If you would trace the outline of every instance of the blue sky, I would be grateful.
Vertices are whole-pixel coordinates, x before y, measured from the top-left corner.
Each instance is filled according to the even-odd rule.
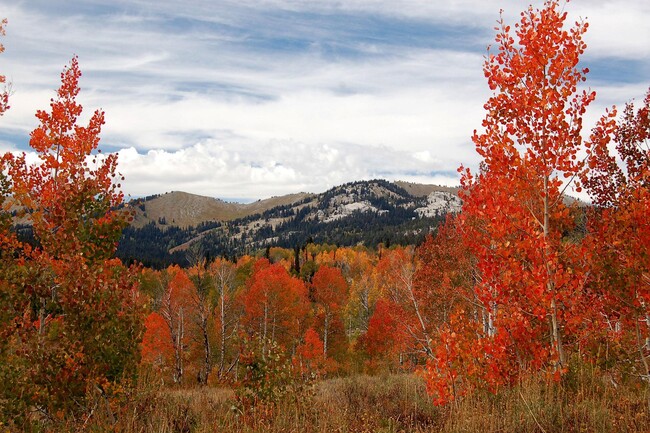
[[[502,7],[506,21],[512,23],[530,2],[481,0],[400,0],[316,1],[292,0],[225,1],[191,0],[0,0],[0,16],[8,18],[7,36],[3,40],[6,50],[0,57],[0,70],[12,83],[11,109],[0,120],[0,150],[27,150],[28,134],[36,125],[35,110],[46,108],[59,83],[59,73],[74,54],[78,55],[83,73],[80,99],[88,114],[98,107],[107,112],[101,147],[106,151],[119,152],[120,170],[126,177],[125,192],[134,196],[178,190],[228,199],[255,199],[299,191],[320,192],[339,183],[375,177],[452,185],[458,183],[456,168],[462,163],[474,168],[479,161],[469,138],[484,116],[482,106],[489,94],[482,72],[483,57]],[[607,106],[642,98],[650,82],[650,3],[645,0],[574,0],[566,6],[571,22],[584,17],[590,24],[583,63],[591,69],[587,83],[599,95],[586,116],[588,127]]]

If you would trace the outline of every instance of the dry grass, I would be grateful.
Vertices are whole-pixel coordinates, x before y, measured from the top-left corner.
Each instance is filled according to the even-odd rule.
[[[173,225],[181,227],[195,226],[201,222],[210,221],[227,221],[263,212],[278,206],[293,204],[311,195],[307,193],[299,193],[270,198],[246,204],[226,202],[213,198],[177,191],[173,191],[144,202],[145,206],[144,212],[137,206],[132,207],[136,213],[132,226],[140,228],[151,222],[157,222],[159,218],[165,217],[168,225]]]
[[[405,190],[410,194],[417,197],[426,197],[431,193],[435,191],[439,191],[446,192],[454,194],[458,194],[459,187],[450,187],[438,185],[424,184],[413,183],[404,181],[395,181],[394,183]]]
[[[650,424],[644,391],[632,385],[614,386],[592,371],[572,372],[561,385],[538,378],[526,379],[519,385],[495,394],[477,393],[449,407],[434,407],[426,395],[423,382],[413,375],[357,376],[327,380],[286,395],[276,404],[245,408],[238,406],[231,390],[222,388],[168,389],[144,392],[119,413],[115,424],[108,418],[96,415],[94,426],[87,426],[90,431],[105,431],[179,433],[236,432],[248,433],[263,432],[301,432],[310,433],[341,432],[449,432],[520,432],[524,433],[593,432],[650,432]]]

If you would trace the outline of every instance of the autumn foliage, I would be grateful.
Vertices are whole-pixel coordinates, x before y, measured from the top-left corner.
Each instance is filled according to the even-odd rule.
[[[450,216],[417,246],[341,247],[309,243],[289,249],[270,246],[235,260],[207,258],[200,249],[187,248],[189,267],[170,266],[162,270],[125,267],[113,256],[120,234],[130,216],[123,204],[116,155],[102,155],[97,148],[105,114],[98,110],[81,126],[82,106],[76,102],[81,74],[76,57],[62,73],[61,86],[47,111],[40,111],[29,142],[40,162],[31,165],[26,154],[4,154],[0,158],[0,411],[8,428],[28,430],[39,425],[55,428],[88,422],[101,404],[113,419],[139,374],[165,386],[222,385],[236,388],[237,416],[277,416],[279,403],[315,380],[355,373],[417,372],[435,405],[457,404],[479,390],[495,393],[539,377],[550,387],[567,382],[578,366],[605,372],[610,383],[628,382],[647,391],[650,380],[650,186],[650,89],[639,107],[629,102],[620,114],[614,106],[600,118],[587,140],[582,119],[596,92],[581,89],[589,70],[580,66],[588,23],[567,24],[568,16],[558,0],[546,0],[542,9],[527,8],[514,28],[499,19],[495,47],[486,56],[483,71],[491,91],[481,129],[471,136],[482,163],[476,171],[460,167],[462,212]],[[567,195],[584,191],[593,203],[587,207]],[[16,233],[15,221],[28,221],[28,236]],[[0,95],[0,115],[8,108],[6,91]]]
[[[625,106],[620,119],[616,119],[617,112],[615,107],[601,118],[591,137],[587,162],[588,168],[583,175],[583,183],[589,192],[595,206],[587,214],[588,236],[585,241],[589,246],[592,271],[588,278],[588,283],[598,301],[599,314],[589,331],[609,343],[613,350],[606,357],[600,356],[597,361],[606,365],[614,363],[625,365],[627,373],[643,377],[647,382],[650,378],[650,224],[647,217],[650,206],[650,156],[648,146],[650,135],[650,89],[637,111],[631,102]]]
[[[40,159],[39,165],[28,164],[26,155],[3,155],[7,176],[3,181],[4,190],[31,223],[34,245],[18,242],[13,233],[3,232],[2,277],[2,366],[0,370],[3,413],[12,414],[16,426],[27,426],[31,419],[25,415],[34,407],[47,419],[64,421],[89,411],[95,395],[111,396],[119,387],[134,379],[139,356],[138,343],[140,338],[142,318],[136,274],[112,257],[122,228],[127,222],[128,215],[117,208],[123,198],[118,189],[115,156],[102,157],[96,154],[104,113],[96,111],[86,127],[77,124],[83,108],[75,101],[79,91],[80,71],[76,57],[61,75],[62,84],[51,104],[50,111],[39,111],[36,116],[40,124],[31,134],[30,144]]]
[[[308,310],[307,289],[302,281],[289,275],[288,271],[280,264],[270,264],[264,259],[260,259],[255,265],[255,270],[248,283],[248,287],[242,298],[244,309],[244,325],[250,338],[259,339],[263,354],[270,348],[269,343],[274,343],[288,350],[297,344],[297,339],[303,332],[305,324],[304,319]]]
[[[309,328],[305,333],[303,342],[297,347],[295,356],[293,362],[296,369],[301,376],[309,378],[319,378],[324,376],[327,371],[327,363],[325,355],[324,345],[318,334],[313,328]]]
[[[323,354],[326,359],[332,348],[331,339],[333,325],[340,321],[340,313],[348,297],[348,286],[339,268],[327,266],[321,266],[312,278],[313,297],[317,307],[322,323]]]
[[[648,150],[643,147],[648,135],[647,104],[635,115],[631,106],[627,106],[621,125],[616,125],[614,109],[601,119],[589,141],[583,141],[582,117],[596,92],[578,89],[588,70],[579,66],[579,59],[586,46],[582,38],[589,25],[579,21],[565,30],[566,14],[557,1],[546,1],[542,10],[528,9],[512,30],[502,19],[496,29],[497,53],[489,52],[483,70],[493,94],[485,105],[486,113],[482,132],[474,132],[473,141],[482,160],[478,174],[461,167],[463,209],[456,228],[465,250],[455,249],[465,274],[473,277],[448,284],[459,276],[453,263],[432,274],[435,285],[452,295],[458,288],[468,302],[458,302],[440,330],[434,354],[424,373],[436,402],[442,405],[478,388],[494,391],[540,370],[558,381],[568,369],[570,360],[580,354],[583,362],[602,355],[605,346],[610,369],[613,365],[609,347],[620,350],[625,363],[640,359],[635,371],[648,378],[646,330],[647,314],[647,251],[650,239],[644,235],[647,221],[640,215],[647,210],[646,185]],[[587,226],[578,225],[586,210],[566,199],[566,190],[579,192],[585,186],[597,206],[586,211]],[[621,169],[608,150],[609,141],[614,141],[625,169]]]
[[[359,338],[357,350],[361,350],[368,356],[365,365],[369,372],[389,371],[397,365],[396,359],[399,355],[400,351],[404,347],[400,342],[400,334],[398,328],[397,318],[393,312],[396,308],[386,298],[381,298],[376,301],[374,312],[369,320],[368,329],[366,333]]]
[[[158,312],[152,312],[145,318],[144,325],[145,329],[141,345],[142,362],[149,364],[164,371],[168,366],[173,365],[175,353],[172,336],[168,326],[163,317]]]

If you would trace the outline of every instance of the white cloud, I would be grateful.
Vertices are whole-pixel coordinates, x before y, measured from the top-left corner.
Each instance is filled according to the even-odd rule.
[[[494,0],[458,0],[445,2],[372,0],[307,2],[302,0],[228,1],[117,0],[0,2],[0,8],[9,19],[8,34],[3,41],[8,51],[0,56],[0,69],[13,83],[12,108],[1,118],[2,131],[26,137],[13,145],[25,149],[36,109],[45,109],[57,86],[60,70],[74,53],[79,54],[82,72],[80,101],[88,111],[101,107],[107,113],[101,146],[120,149],[120,169],[127,177],[125,191],[137,196],[179,189],[226,198],[259,198],[298,190],[319,191],[341,182],[376,177],[449,184],[458,180],[454,173],[461,162],[474,167],[478,160],[470,140],[473,129],[480,127],[484,102],[489,94],[482,72],[483,47],[493,42],[493,29],[502,6],[505,19],[512,24],[529,2],[503,4]],[[635,69],[625,81],[602,72],[594,82],[599,96],[587,116],[589,126],[607,105],[642,97],[648,85],[634,78],[648,71],[650,6],[643,0],[569,2],[570,22],[582,16],[589,19],[587,60],[605,68],[609,58],[624,59]],[[3,149],[13,146],[3,135]]]
[[[303,143],[284,141],[277,141],[261,150],[253,143],[241,143],[237,146],[226,146],[211,139],[177,151],[151,150],[145,153],[139,153],[133,148],[119,150],[120,172],[125,175],[124,190],[135,195],[145,195],[150,193],[152,187],[163,182],[174,185],[173,190],[199,191],[203,194],[225,198],[256,198],[301,191],[321,192],[332,186],[355,180],[375,178],[401,179],[406,180],[433,178],[439,183],[450,184],[457,183],[456,173],[431,173],[432,169],[446,170],[437,164],[421,160],[411,153],[383,147],[370,148],[352,144],[327,144],[307,145]]]
[[[569,8],[574,10],[571,16],[584,18],[589,24],[589,29],[585,37],[588,47],[585,55],[593,57],[617,57],[645,61],[650,60],[650,25],[650,3],[644,0],[599,0],[595,1],[570,3]]]

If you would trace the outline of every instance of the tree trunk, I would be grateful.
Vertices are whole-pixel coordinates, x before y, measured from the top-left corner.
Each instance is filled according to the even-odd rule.
[[[329,311],[325,313],[324,327],[323,350],[324,358],[327,358],[328,336],[329,320],[330,315]]]
[[[208,327],[208,320],[207,316],[204,311],[202,315],[201,321],[201,325],[203,337],[204,349],[204,356],[205,354],[204,363],[203,373],[200,378],[200,382],[202,385],[206,385],[208,381],[209,376],[212,370],[212,355],[211,348],[209,340]]]
[[[551,340],[554,347],[557,352],[559,360],[559,366],[561,367],[566,364],[565,356],[563,348],[561,332],[558,320],[556,297],[556,288],[552,276],[552,272],[547,260],[547,290],[551,296],[550,314],[551,318]],[[549,190],[548,185],[549,180],[548,176],[544,176],[544,195],[543,199],[544,209],[544,214],[543,229],[545,244],[545,249],[548,250],[548,241],[550,226],[550,213],[548,197]],[[546,254],[547,258],[550,255]]]
[[[225,360],[226,333],[225,314],[225,299],[224,286],[221,290],[220,314],[221,328],[220,355],[219,376],[221,377],[223,376],[223,372]]]
[[[184,322],[183,310],[182,307],[179,311],[179,317],[174,347],[175,351],[175,370],[173,379],[175,383],[180,383],[184,372],[183,363],[183,358],[182,354],[183,350]]]

